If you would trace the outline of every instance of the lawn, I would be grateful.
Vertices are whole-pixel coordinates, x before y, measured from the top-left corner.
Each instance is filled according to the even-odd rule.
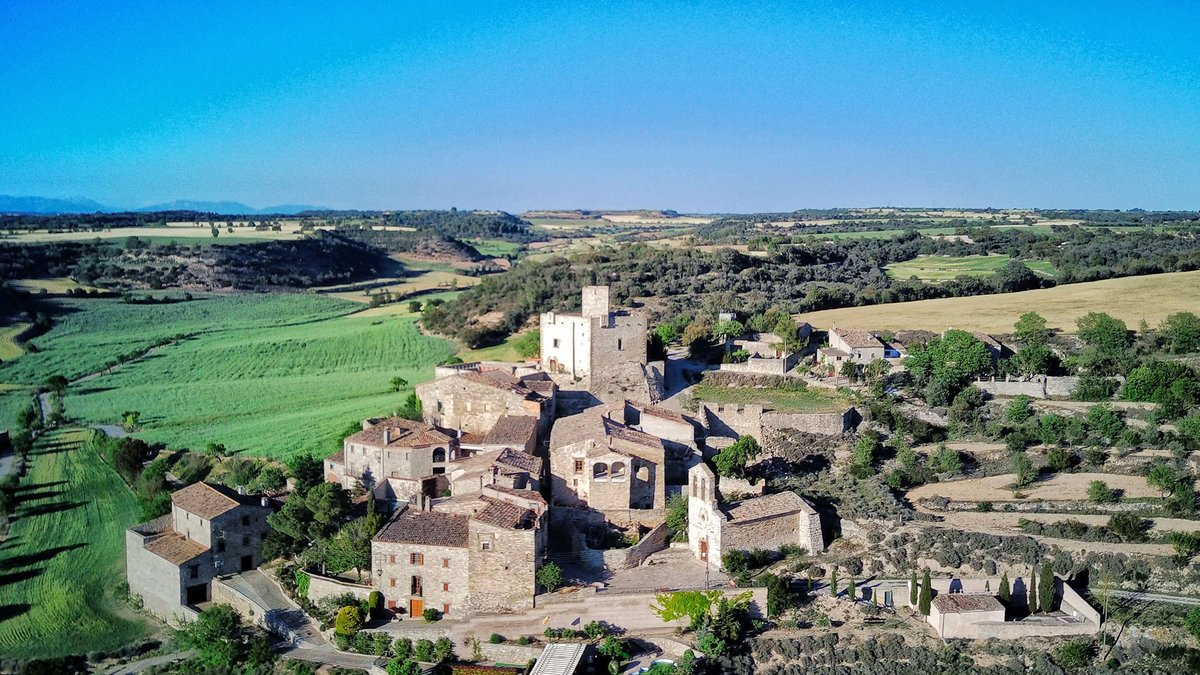
[[[923,281],[935,282],[949,280],[961,275],[988,276],[1004,267],[1012,258],[1006,255],[938,256],[926,255],[906,261],[889,264],[886,269],[891,278],[906,279],[914,276]],[[1055,270],[1048,261],[1032,260],[1023,262],[1030,269],[1036,273],[1049,277],[1055,276]]]
[[[79,288],[87,290],[100,290],[93,286],[82,285],[72,279],[63,277],[43,278],[10,280],[8,284],[19,290],[31,293],[38,293],[42,292],[61,295]]]
[[[464,362],[487,361],[493,361],[513,363],[520,363],[526,360],[517,353],[514,343],[520,334],[509,335],[502,343],[486,347],[460,351],[458,355]]]
[[[31,468],[18,493],[21,504],[7,540],[0,547],[0,654],[14,658],[51,657],[117,648],[148,634],[151,627],[126,608],[114,594],[124,575],[124,530],[138,520],[138,508],[133,497],[116,473],[96,456],[81,449],[82,432],[55,432],[38,441]]]
[[[800,389],[785,389],[760,387],[721,387],[702,383],[695,386],[692,392],[693,399],[698,402],[709,402],[721,404],[760,404],[767,409],[780,412],[813,413],[840,411],[848,405],[846,401],[836,393],[821,389],[812,388]]]
[[[114,356],[150,346],[155,338],[183,333],[189,336],[104,375],[71,385],[66,400],[67,415],[89,424],[115,423],[125,410],[137,410],[143,419],[139,437],[175,448],[199,449],[209,442],[224,443],[230,450],[280,458],[302,453],[328,454],[336,448],[345,427],[364,417],[385,414],[399,408],[407,392],[392,392],[388,382],[397,375],[414,384],[432,377],[433,365],[449,357],[455,348],[447,341],[421,335],[409,317],[349,315],[362,306],[317,295],[285,294],[249,294],[208,298],[174,305],[130,305],[104,300],[70,301],[73,310],[37,342],[42,349],[0,369],[0,381],[39,383],[56,371],[72,377],[98,369]]]
[[[998,333],[1012,333],[1014,321],[1022,314],[1033,309],[1044,317],[1051,328],[1074,332],[1076,319],[1090,311],[1102,311],[1122,320],[1134,330],[1143,318],[1152,326],[1158,326],[1167,315],[1183,311],[1195,311],[1200,305],[1200,271],[1131,277],[1057,286],[1053,288],[1013,293],[895,303],[828,310],[805,314],[803,318],[819,328],[837,327],[882,330],[923,329],[937,332],[950,327]]]
[[[501,240],[470,240],[469,243],[483,255],[491,257],[505,257],[516,253],[520,247],[519,243]]]

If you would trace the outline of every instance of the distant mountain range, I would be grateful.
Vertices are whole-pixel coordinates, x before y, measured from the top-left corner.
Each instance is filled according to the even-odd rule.
[[[273,214],[292,215],[303,211],[326,210],[317,206],[288,204],[257,209],[238,202],[220,201],[177,200],[171,202],[142,207],[119,207],[107,206],[90,199],[62,199],[32,196],[16,196],[0,195],[0,213],[35,214],[62,214],[133,211],[138,212],[171,211],[190,211],[209,212],[224,215],[262,215]]]

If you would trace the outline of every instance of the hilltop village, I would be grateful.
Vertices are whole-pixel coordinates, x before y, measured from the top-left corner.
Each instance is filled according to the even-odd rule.
[[[1154,545],[1123,531],[1119,490],[1135,498],[1146,492],[1135,479],[1100,458],[1061,450],[1077,444],[1132,442],[1138,408],[1082,403],[1079,418],[1066,411],[1089,379],[1071,375],[1000,375],[1046,343],[1034,315],[1021,318],[1015,346],[986,333],[817,329],[792,315],[770,317],[772,332],[743,326],[732,312],[716,317],[717,359],[657,346],[642,310],[613,307],[607,286],[583,288],[580,311],[541,314],[539,356],[522,363],[474,362],[440,365],[397,416],[364,419],[337,451],[289,479],[287,488],[262,496],[203,481],[173,493],[170,514],[127,530],[128,589],[143,609],[171,624],[187,623],[215,604],[229,604],[295,645],[341,654],[372,654],[404,663],[392,642],[442,639],[472,646],[474,662],[542,661],[542,673],[572,673],[605,635],[639,636],[647,653],[685,673],[706,659],[733,669],[742,639],[768,628],[861,624],[866,636],[890,615],[918,618],[932,638],[1069,640],[1102,630],[1096,591],[1080,573],[1091,565],[1124,580],[1129,558]],[[1045,511],[1114,514],[1107,527],[1119,544],[1071,551],[1068,531],[1035,514]],[[944,441],[946,432],[981,435],[991,415],[1007,420],[1000,432],[1015,474],[995,466],[996,445]],[[342,514],[366,513],[359,545],[320,520],[324,508],[340,500]],[[1076,476],[1090,480],[1086,503],[1069,494],[1028,502],[1026,492]],[[1014,528],[1035,538],[1006,536],[992,499],[1025,513]],[[950,363],[965,369],[946,384],[956,391],[939,399],[939,379]],[[1166,497],[1161,507],[1186,518],[1195,509],[1180,497]],[[709,627],[722,619],[741,627],[718,639]],[[898,383],[920,392],[902,401],[889,392]],[[1177,476],[1168,491],[1186,495],[1187,478]]]

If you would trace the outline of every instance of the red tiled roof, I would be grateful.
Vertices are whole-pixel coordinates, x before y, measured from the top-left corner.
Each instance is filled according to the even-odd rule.
[[[482,523],[508,529],[527,529],[532,526],[532,511],[514,504],[487,496],[482,496],[481,500],[485,505],[483,509],[472,516],[472,519]]]
[[[986,594],[948,593],[940,593],[932,599],[934,606],[944,613],[982,612],[987,611],[1003,611],[1004,607],[994,596]]]
[[[864,330],[831,328],[831,332],[839,336],[846,345],[851,348],[879,348],[883,347],[882,343],[874,336],[870,333]]]
[[[541,475],[543,463],[542,459],[528,453],[510,448],[504,448],[495,459],[495,463],[505,464],[529,473],[536,477]]]
[[[482,444],[487,445],[510,445],[524,447],[536,433],[537,419],[529,416],[511,415],[506,415],[499,418],[490,430],[484,436]]]
[[[229,511],[244,503],[249,503],[256,500],[238,494],[226,487],[199,482],[172,493],[172,505],[205,519],[211,519]]]
[[[174,565],[181,565],[207,552],[209,548],[174,531],[174,529],[145,542],[144,548]]]
[[[347,438],[347,442],[374,447],[401,447],[420,448],[450,443],[452,437],[430,425],[397,417],[393,417],[379,421],[370,427]],[[391,431],[390,443],[384,444],[385,432]]]
[[[406,543],[432,546],[465,547],[468,542],[468,516],[428,511],[418,511],[410,508],[394,518],[374,537],[373,541],[384,543]]]

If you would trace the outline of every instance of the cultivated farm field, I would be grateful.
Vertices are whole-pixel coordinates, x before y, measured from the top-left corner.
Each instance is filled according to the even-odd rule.
[[[31,469],[18,492],[20,504],[8,537],[0,546],[0,655],[19,658],[51,657],[117,648],[150,633],[148,624],[124,606],[116,591],[124,575],[124,530],[138,520],[139,511],[133,496],[113,469],[107,466],[98,456],[81,448],[82,431],[59,431],[40,439],[31,457]]]
[[[1018,316],[1033,309],[1046,318],[1049,326],[1067,332],[1074,332],[1076,319],[1091,311],[1102,311],[1122,320],[1133,330],[1143,318],[1152,326],[1156,326],[1168,315],[1183,311],[1195,311],[1200,305],[1200,271],[1174,273],[1122,278],[1057,286],[1053,288],[1013,293],[927,300],[827,310],[805,314],[803,318],[821,329],[833,326],[874,330],[921,329],[939,331],[950,327],[999,333],[1010,333]]]
[[[1004,267],[1012,259],[1008,255],[972,255],[970,256],[919,256],[911,260],[889,264],[886,268],[887,272],[892,278],[907,279],[914,276],[923,281],[935,282],[949,280],[961,275],[988,276]],[[1023,263],[1032,271],[1047,277],[1052,277],[1056,274],[1053,267],[1048,261],[1034,260],[1024,260]]]
[[[185,335],[117,368],[71,385],[65,401],[68,416],[88,424],[116,424],[126,409],[141,413],[139,437],[175,448],[201,449],[209,442],[223,443],[231,451],[280,458],[302,453],[327,454],[337,448],[343,430],[362,418],[398,410],[409,390],[393,392],[389,380],[398,375],[414,384],[432,377],[433,366],[455,352],[452,343],[419,334],[412,319],[397,315],[360,317],[351,313],[362,306],[322,296],[294,294],[215,296],[171,305],[126,305],[115,300],[70,300],[74,313],[61,317],[55,328],[37,340],[42,352],[26,355],[0,369],[0,381],[34,384],[59,371],[73,380],[100,369],[115,356],[145,350],[162,337]],[[23,406],[28,394],[15,391],[3,397],[19,397]]]

